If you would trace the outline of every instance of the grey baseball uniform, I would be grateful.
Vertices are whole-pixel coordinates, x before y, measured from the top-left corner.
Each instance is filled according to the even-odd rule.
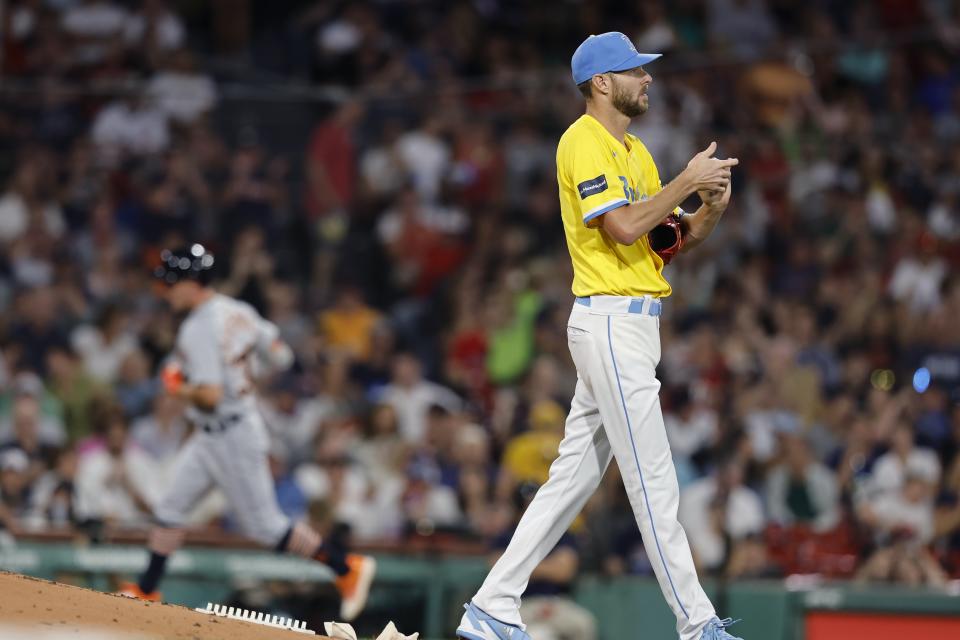
[[[278,328],[260,316],[250,305],[220,294],[216,294],[191,312],[182,324],[177,337],[175,358],[179,361],[188,382],[194,385],[216,385],[222,387],[222,399],[213,413],[190,407],[189,416],[197,429],[185,446],[177,462],[175,480],[155,511],[156,518],[167,527],[179,527],[192,507],[215,485],[226,494],[244,534],[266,545],[275,545],[290,527],[290,522],[278,506],[268,462],[269,435],[256,403],[252,373],[258,356],[265,356],[278,336]]]

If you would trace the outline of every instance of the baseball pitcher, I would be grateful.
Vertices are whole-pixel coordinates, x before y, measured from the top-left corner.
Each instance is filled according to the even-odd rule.
[[[533,570],[548,554],[598,486],[611,459],[616,458],[635,517],[664,596],[676,616],[680,640],[736,640],[724,630],[733,622],[719,619],[699,583],[686,535],[677,519],[679,490],[660,407],[655,369],[660,358],[659,324],[664,300],[672,291],[662,274],[663,265],[677,253],[695,247],[711,233],[731,199],[730,173],[737,159],[714,159],[715,143],[695,156],[677,178],[662,188],[654,161],[640,140],[626,131],[631,119],[646,112],[651,77],[644,67],[660,55],[639,53],[623,33],[611,32],[587,38],[572,56],[572,77],[586,100],[586,113],[574,122],[561,137],[557,152],[557,175],[563,225],[574,270],[572,289],[576,297],[568,323],[568,344],[578,372],[578,381],[557,457],[545,482],[524,514],[509,545],[465,610],[456,635],[467,640],[529,640],[519,615],[520,600]],[[685,214],[678,205],[695,192],[704,203],[694,214]]]

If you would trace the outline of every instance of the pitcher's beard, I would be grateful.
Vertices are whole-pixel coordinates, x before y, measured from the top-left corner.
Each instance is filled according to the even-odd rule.
[[[613,106],[620,112],[629,118],[633,118],[643,114],[648,109],[648,105],[644,103],[638,98],[631,99],[629,95],[617,88],[615,88],[612,99]]]

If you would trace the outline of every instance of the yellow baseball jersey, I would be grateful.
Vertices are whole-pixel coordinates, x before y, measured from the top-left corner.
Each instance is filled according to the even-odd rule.
[[[600,216],[614,209],[650,197],[662,189],[657,169],[649,152],[637,137],[627,133],[623,141],[619,141],[592,116],[585,114],[573,123],[561,137],[557,151],[557,176],[563,225],[574,272],[572,291],[577,296],[605,295],[666,297],[671,294],[671,287],[662,275],[663,261],[651,250],[646,234],[629,246],[619,244],[598,226]]]

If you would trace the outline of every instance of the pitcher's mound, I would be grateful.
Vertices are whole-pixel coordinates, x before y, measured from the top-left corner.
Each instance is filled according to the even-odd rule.
[[[205,615],[184,607],[146,602],[15,574],[0,572],[0,638],[7,640],[129,640],[309,640],[323,640],[323,636],[313,636],[241,621]]]

